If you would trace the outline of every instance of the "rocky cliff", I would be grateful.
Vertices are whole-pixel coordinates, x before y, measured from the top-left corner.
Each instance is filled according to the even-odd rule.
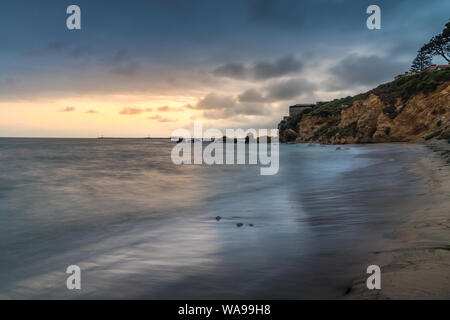
[[[365,93],[352,97],[348,97],[327,102],[318,103],[313,110],[306,110],[301,113],[281,121],[278,127],[280,131],[280,142],[317,142],[329,144],[419,141],[434,139],[448,139],[450,135],[450,69],[440,71],[430,72],[422,72],[415,75],[402,77],[394,81],[382,85]]]

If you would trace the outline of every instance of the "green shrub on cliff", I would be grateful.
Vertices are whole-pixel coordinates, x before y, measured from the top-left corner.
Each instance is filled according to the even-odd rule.
[[[340,128],[338,132],[340,138],[341,137],[346,137],[350,136],[355,137],[357,134],[357,122],[355,121],[342,128]]]
[[[280,127],[281,131],[289,129],[291,129],[295,131],[299,131],[297,129],[297,125],[301,120],[303,116],[304,115],[310,113],[311,113],[312,110],[311,109],[307,109],[300,112],[299,113],[289,117],[286,121],[285,125],[281,128]]]
[[[431,71],[433,72],[425,71],[414,75],[404,76],[391,82],[379,86],[368,92],[376,95],[388,106],[393,106],[398,98],[401,98],[402,102],[405,103],[414,96],[420,93],[428,94],[435,90],[440,84],[450,80],[450,69],[447,69],[439,71]]]
[[[353,101],[353,97],[349,96],[344,98],[338,99],[333,99],[335,100],[329,102],[323,103],[313,109],[312,113],[313,115],[317,115],[323,117],[339,114],[344,107],[347,106],[351,105],[352,101]]]
[[[337,121],[331,121],[322,126],[322,127],[315,132],[314,133],[313,140],[315,140],[322,136],[327,136],[325,137],[330,138],[335,135],[338,129],[339,128],[337,128],[340,122],[340,120],[335,120]]]

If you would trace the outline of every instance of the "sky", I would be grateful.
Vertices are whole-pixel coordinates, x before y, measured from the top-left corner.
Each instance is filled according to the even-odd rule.
[[[366,91],[384,82],[391,81],[395,75],[407,71],[418,49],[434,35],[440,33],[450,17],[450,0],[353,1],[333,0],[326,1],[276,0],[149,0],[145,1],[93,0],[2,0],[0,4],[0,137],[169,137],[174,129],[183,128],[192,131],[193,121],[202,121],[204,128],[275,128],[282,117],[287,114],[289,105],[330,100]],[[373,3],[381,7],[381,30],[369,30],[366,26],[366,8]],[[81,30],[68,30],[66,8],[73,3],[81,8]]]

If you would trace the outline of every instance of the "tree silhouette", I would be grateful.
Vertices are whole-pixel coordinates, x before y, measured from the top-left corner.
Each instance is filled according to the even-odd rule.
[[[430,55],[425,52],[424,47],[422,47],[418,52],[418,53],[415,59],[413,60],[412,65],[410,69],[411,72],[420,72],[424,70],[430,66],[432,61],[432,59],[431,55]]]
[[[446,61],[450,63],[450,21],[444,26],[446,26],[441,34],[435,36],[427,43],[422,47],[424,53],[433,56],[439,56],[443,57]]]

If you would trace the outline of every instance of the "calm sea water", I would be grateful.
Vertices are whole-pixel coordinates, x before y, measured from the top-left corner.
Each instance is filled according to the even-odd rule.
[[[169,158],[173,142],[162,140],[55,139],[0,139],[0,298],[153,298],[157,299],[264,298],[332,298],[342,296],[355,277],[364,275],[371,251],[380,249],[395,224],[406,217],[404,206],[413,203],[423,191],[418,178],[407,171],[408,167],[423,151],[419,145],[387,145],[344,146],[338,151],[335,146],[280,145],[280,172],[273,176],[260,176],[258,166],[174,166]],[[66,267],[74,263],[82,269],[81,291],[66,289]]]

